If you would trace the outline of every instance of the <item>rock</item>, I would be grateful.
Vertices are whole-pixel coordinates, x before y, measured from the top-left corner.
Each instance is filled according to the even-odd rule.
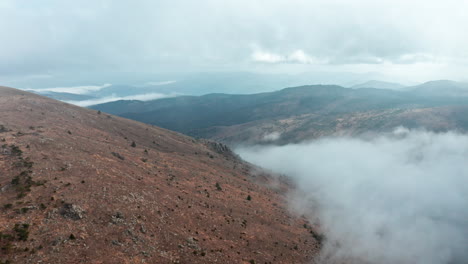
[[[197,242],[198,240],[192,237],[189,237],[187,240],[187,246],[194,249],[198,250],[202,250],[201,249],[198,244]]]
[[[120,212],[116,212],[113,216],[112,214],[111,221],[114,225],[115,224],[123,223],[124,221],[124,215]]]
[[[114,245],[118,246],[122,246],[122,242],[121,244],[118,240],[113,240],[110,242]]]
[[[56,214],[57,214],[58,210],[59,209],[53,209],[47,213],[46,219],[54,219]]]
[[[141,225],[140,227],[140,231],[144,234],[146,234],[146,229],[144,225]]]
[[[74,220],[79,220],[84,218],[84,215],[85,211],[79,206],[73,204],[67,203],[66,204],[65,203],[60,211],[60,213],[64,218],[68,218]]]

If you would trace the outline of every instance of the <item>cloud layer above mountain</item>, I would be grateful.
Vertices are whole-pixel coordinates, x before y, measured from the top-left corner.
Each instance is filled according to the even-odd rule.
[[[86,100],[74,101],[67,101],[65,102],[84,107],[111,102],[122,100],[132,100],[147,101],[165,98],[174,97],[178,95],[176,94],[170,94],[152,93],[149,93],[145,94],[137,94],[129,96],[107,96],[105,97]]]
[[[83,86],[63,87],[57,87],[49,88],[35,89],[32,91],[41,92],[50,92],[69,93],[83,95],[92,93],[111,86],[111,84],[104,84],[102,85],[93,85]]]
[[[441,78],[462,78],[468,64],[468,17],[465,13],[468,8],[468,2],[461,0],[436,1],[418,0],[413,1],[395,0],[374,1],[370,0],[319,0],[315,1],[299,0],[228,0],[224,1],[204,0],[199,1],[175,0],[110,1],[104,0],[63,1],[59,0],[29,1],[3,0],[0,4],[0,33],[3,37],[0,52],[0,71],[2,75],[53,76],[60,73],[107,72],[123,73],[169,71],[250,70],[274,71],[335,70],[361,72],[373,71],[384,72],[390,75],[410,76],[419,81]]]
[[[468,199],[468,135],[449,133],[438,134],[424,131],[410,131],[400,128],[396,133],[363,138],[330,138],[297,145],[252,147],[238,149],[238,153],[247,160],[279,173],[289,175],[297,185],[297,191],[290,194],[290,204],[295,211],[307,215],[312,222],[320,224],[327,238],[319,260],[325,263],[334,263],[340,259],[355,260],[359,263],[416,263],[433,264],[466,263],[468,259]]]

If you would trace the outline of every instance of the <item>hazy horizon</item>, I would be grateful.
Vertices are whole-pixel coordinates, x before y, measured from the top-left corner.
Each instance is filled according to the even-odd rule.
[[[466,1],[457,0],[445,1],[374,1],[366,0],[349,2],[343,0],[325,1],[285,0],[263,1],[168,1],[164,0],[131,2],[123,1],[83,1],[77,2],[52,0],[36,2],[5,0],[0,3],[0,13],[3,21],[0,25],[0,33],[5,36],[0,53],[0,77],[2,84],[22,88],[41,88],[50,87],[112,84],[135,84],[156,81],[168,81],[167,76],[202,73],[219,73],[248,72],[260,74],[290,74],[311,73],[323,82],[332,83],[336,76],[351,74],[367,76],[367,80],[375,79],[410,84],[440,79],[467,81],[465,73],[468,69],[468,38],[466,34],[468,19],[463,12],[468,8]],[[348,77],[343,82],[351,83]],[[203,15],[209,10],[210,16]]]

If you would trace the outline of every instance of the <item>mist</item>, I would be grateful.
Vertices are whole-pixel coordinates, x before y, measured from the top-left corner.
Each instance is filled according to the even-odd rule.
[[[147,101],[173,97],[177,96],[177,94],[148,93],[146,94],[139,94],[128,96],[116,96],[116,95],[93,99],[76,101],[74,100],[69,101],[65,101],[65,102],[79,106],[84,107],[111,102],[122,100],[132,100]]]
[[[91,85],[83,86],[63,87],[44,88],[40,89],[24,89],[28,91],[43,92],[50,92],[69,93],[83,95],[93,93],[108,87],[113,86],[110,84],[104,84],[102,85]]]
[[[236,150],[241,157],[268,170],[291,177],[297,188],[287,195],[291,210],[296,213],[305,215],[313,224],[318,226],[326,237],[319,257],[311,261],[315,263],[336,263],[344,260],[348,263],[421,263],[429,264],[468,263],[468,135],[459,134],[454,132],[440,133],[409,130],[400,128],[391,133],[371,136],[327,138],[300,144],[281,146],[261,146],[241,147]]]

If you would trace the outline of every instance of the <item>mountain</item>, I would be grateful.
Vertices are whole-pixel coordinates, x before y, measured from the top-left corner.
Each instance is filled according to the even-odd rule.
[[[467,98],[450,96],[428,97],[412,90],[408,91],[399,91],[368,88],[352,89],[331,85],[314,85],[288,88],[275,92],[245,95],[211,94],[203,96],[185,96],[145,102],[137,101],[120,101],[93,106],[94,109],[123,116],[128,118],[178,131],[196,137],[215,139],[233,145],[255,143],[274,143],[283,144],[316,138],[323,136],[359,134],[374,131],[378,132],[391,130],[398,126],[405,126],[411,128],[424,128],[437,131],[454,129],[464,131],[468,129]]]
[[[357,84],[351,87],[351,88],[355,89],[364,88],[370,88],[383,89],[387,89],[398,90],[403,88],[406,86],[396,83],[388,82],[373,80],[372,80],[359,84]]]
[[[175,132],[64,103],[31,93],[0,86],[0,262],[5,263],[242,263],[304,263],[319,250],[317,231],[302,218],[295,218],[288,213],[283,195],[291,186],[285,181],[275,179],[242,161],[225,146],[214,142],[194,139]]]
[[[457,82],[448,80],[440,80],[436,81],[432,81],[424,83],[420,85],[405,88],[409,91],[415,94],[428,97],[468,97],[468,83]]]
[[[156,74],[132,73],[131,77],[123,75],[119,76],[111,75],[87,76],[88,83],[82,83],[82,79],[76,79],[76,76],[62,76],[48,80],[29,82],[14,82],[15,86],[30,87],[35,89],[25,89],[56,99],[82,106],[120,100],[152,100],[157,98],[170,97],[181,95],[193,95],[197,96],[222,91],[229,94],[251,94],[274,91],[286,87],[292,87],[307,84],[338,84],[348,86],[373,78],[383,78],[385,77],[374,73],[366,73],[360,74],[345,72],[307,72],[296,74],[241,72],[206,72],[184,73],[162,73]],[[114,84],[107,84],[111,79]],[[82,89],[88,87],[93,89]]]

